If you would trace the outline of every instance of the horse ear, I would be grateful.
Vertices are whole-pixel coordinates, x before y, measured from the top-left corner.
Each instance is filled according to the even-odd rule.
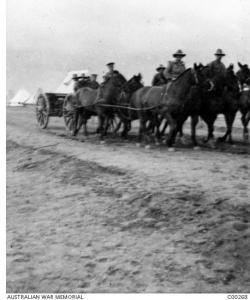
[[[243,66],[240,62],[239,63],[238,61],[238,65],[242,70]]]
[[[234,68],[234,66],[232,62],[229,66],[229,69],[233,70]]]
[[[194,63],[194,69],[197,69],[197,65],[198,64]]]
[[[204,67],[202,63],[200,63],[199,66],[201,68],[203,68]]]
[[[142,78],[142,76],[140,72],[139,71],[138,76],[139,80],[143,79]]]

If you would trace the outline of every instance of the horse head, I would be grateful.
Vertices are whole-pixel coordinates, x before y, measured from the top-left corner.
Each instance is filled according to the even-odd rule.
[[[142,76],[139,72],[138,75],[135,75],[124,84],[122,89],[121,93],[118,98],[119,102],[123,102],[127,103],[129,98],[130,98],[133,93],[140,88],[144,87],[143,86],[142,82],[141,84]]]
[[[228,91],[235,92],[238,96],[239,92],[239,88],[238,79],[234,71],[234,65],[232,64],[230,64],[228,68],[226,70],[225,83],[225,87],[226,87]]]
[[[141,82],[142,78],[142,76],[139,72],[138,75],[135,75],[125,83],[123,88],[125,92],[130,94],[134,92],[138,89],[144,86],[143,85]]]
[[[236,76],[237,76],[241,86],[242,88],[244,84],[245,84],[249,85],[250,83],[250,70],[247,64],[244,64],[244,65],[239,62],[238,61],[238,65],[240,69],[236,72]]]
[[[193,71],[195,75],[197,84],[197,86],[203,91],[211,92],[214,88],[214,84],[209,75],[209,73],[208,66],[203,66],[203,64],[199,63],[199,65],[195,63],[193,67]]]

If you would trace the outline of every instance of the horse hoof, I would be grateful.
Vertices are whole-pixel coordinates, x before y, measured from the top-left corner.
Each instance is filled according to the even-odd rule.
[[[107,143],[103,140],[99,142],[101,143],[99,144],[103,144]]]
[[[179,141],[182,145],[185,145],[186,141],[187,140],[183,137],[181,137],[180,136]]]
[[[196,146],[192,148],[194,149],[192,150],[196,150],[195,151],[202,149],[198,146]]]
[[[168,150],[168,152],[175,152],[175,148],[173,147],[169,147]]]
[[[217,148],[216,147],[215,142],[208,142],[208,146],[213,149]]]
[[[140,143],[136,143],[136,147],[141,147],[141,144]]]
[[[246,133],[243,135],[243,138],[246,142],[249,138],[249,135],[250,134]]]
[[[151,149],[151,146],[150,145],[146,145],[145,148],[147,150]]]
[[[217,142],[220,142],[218,143],[223,142],[226,140],[224,138],[220,137],[218,139],[217,137]]]

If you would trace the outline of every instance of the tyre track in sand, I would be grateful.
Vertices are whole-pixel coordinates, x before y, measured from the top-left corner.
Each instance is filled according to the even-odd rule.
[[[22,124],[24,120],[17,115],[16,120],[7,126],[7,292],[226,292],[249,292],[250,267],[249,186],[248,182],[250,173],[249,156],[217,152],[201,151],[197,152],[180,150],[175,153],[168,153],[164,150],[148,151],[129,145],[123,148],[113,144],[99,145],[92,143],[83,143],[44,133],[31,126],[32,122],[28,120],[23,129]]]

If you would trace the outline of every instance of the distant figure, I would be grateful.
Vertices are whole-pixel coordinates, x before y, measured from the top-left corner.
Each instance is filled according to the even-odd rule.
[[[114,67],[115,63],[113,62],[111,62],[105,65],[108,67],[108,71],[104,76],[104,83],[110,79],[112,77],[118,75],[124,78],[125,79],[123,75],[118,71],[114,69]]]
[[[73,87],[73,91],[76,92],[79,88],[79,76],[78,78],[77,74],[73,74],[72,77],[72,79],[74,83]]]
[[[157,68],[156,69],[157,73],[154,76],[152,82],[152,86],[159,86],[163,85],[167,83],[167,79],[165,77],[163,73],[165,69],[165,68],[162,64]]]
[[[91,74],[90,79],[90,83],[89,87],[93,89],[98,89],[99,87],[99,83],[97,81],[97,74]]]
[[[77,78],[81,79],[78,81],[78,88],[80,88],[84,87],[89,86],[90,80],[89,76],[86,76],[85,73],[83,73]]]
[[[163,73],[167,81],[175,80],[178,76],[186,70],[186,68],[184,63],[182,60],[183,57],[187,55],[183,53],[182,50],[178,50],[177,52],[173,54],[173,57],[176,59],[173,61],[169,61],[167,66]]]

